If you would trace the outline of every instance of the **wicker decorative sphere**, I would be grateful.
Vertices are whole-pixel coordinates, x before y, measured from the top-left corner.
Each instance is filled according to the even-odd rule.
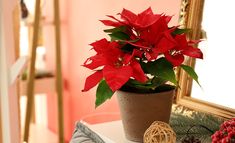
[[[176,135],[175,133],[169,125],[170,124],[168,124],[164,122],[158,121],[154,121],[156,122],[153,122],[149,128],[145,131],[144,136],[144,143],[175,143],[176,141]]]

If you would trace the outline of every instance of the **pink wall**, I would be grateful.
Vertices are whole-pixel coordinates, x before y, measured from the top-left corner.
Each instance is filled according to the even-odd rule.
[[[166,13],[170,15],[175,15],[172,20],[171,24],[177,24],[178,16],[180,5],[180,0],[151,0],[117,0],[119,1],[102,0],[96,1],[92,0],[67,0],[61,10],[63,23],[61,27],[62,31],[63,71],[66,88],[65,89],[64,101],[65,103],[64,107],[66,122],[65,120],[66,138],[70,139],[75,122],[87,115],[108,112],[119,112],[115,96],[110,100],[97,109],[94,108],[95,98],[95,88],[87,92],[80,92],[83,88],[86,77],[92,73],[90,71],[81,66],[88,57],[93,54],[90,50],[89,44],[106,36],[103,32],[104,26],[98,20],[107,18],[104,15],[113,15],[119,12],[124,8],[131,10],[137,13],[142,11],[151,6],[154,12],[161,13]],[[57,124],[55,124],[55,120],[57,120],[57,116],[55,115],[56,101],[55,95],[48,97],[48,102],[49,110],[48,114],[49,120],[49,127],[55,131]],[[54,34],[52,28],[48,27],[47,32],[47,44],[48,50],[47,54],[48,62],[48,66],[52,68],[54,57],[50,54],[53,54],[53,44],[51,44],[53,35]],[[51,13],[46,11],[46,13],[50,18]]]
[[[43,28],[44,37],[45,43],[44,43],[47,49],[46,52],[47,69],[53,71],[55,71],[55,41],[54,36],[55,34],[53,22],[53,1],[47,1],[45,6],[43,8],[43,16],[45,16],[46,21]],[[68,39],[69,38],[68,31],[68,16],[67,7],[68,5],[66,0],[60,0],[60,5],[61,27],[61,48],[62,68],[64,84],[67,85],[68,78],[69,72],[67,56],[68,57],[69,46]],[[64,95],[63,93],[64,99],[63,97],[64,103],[64,119],[65,137],[68,141],[70,139],[72,132],[74,123],[71,122],[71,115],[72,117],[71,110],[71,95],[67,89],[65,85],[64,88]],[[58,94],[54,93],[52,94],[48,94],[47,99],[48,105],[47,103],[48,109],[48,126],[52,131],[57,132],[58,121],[57,114],[57,95]]]

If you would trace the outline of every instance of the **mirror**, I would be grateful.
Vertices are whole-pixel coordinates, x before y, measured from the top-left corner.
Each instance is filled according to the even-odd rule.
[[[235,9],[231,6],[234,6],[235,4],[234,0],[225,0],[227,1],[222,3],[219,1],[205,1],[204,4],[202,23],[202,28],[206,33],[206,39],[199,44],[198,47],[204,51],[204,60],[200,60],[196,61],[195,69],[199,75],[201,83],[203,89],[196,85],[198,84],[193,83],[191,96],[195,98],[218,104],[224,106],[235,109],[235,103],[234,89],[233,91],[234,85],[235,77],[234,59],[235,48],[233,43],[234,39],[235,27],[234,29],[235,21],[232,14],[235,14]]]
[[[188,38],[195,40],[202,39],[203,37],[203,41],[197,46],[203,51],[204,55],[204,60],[188,59],[187,64],[194,66],[199,78],[202,88],[192,81],[183,71],[179,71],[179,75],[181,88],[177,93],[177,102],[184,105],[192,108],[209,112],[222,116],[227,117],[231,117],[235,115],[235,103],[234,105],[235,97],[233,94],[233,82],[235,79],[235,68],[233,68],[233,63],[234,59],[233,53],[235,53],[233,46],[233,35],[232,35],[235,31],[234,27],[235,23],[232,17],[232,13],[234,13],[235,9],[232,7],[235,3],[233,0],[228,0],[222,3],[218,1],[216,2],[200,0],[182,0],[180,22],[182,24],[187,28],[191,29],[190,33],[188,34]]]

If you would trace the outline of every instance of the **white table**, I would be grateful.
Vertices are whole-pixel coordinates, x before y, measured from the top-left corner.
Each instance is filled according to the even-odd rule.
[[[128,141],[125,137],[123,127],[121,120],[117,121],[115,121],[103,123],[95,124],[91,125],[87,125],[89,128],[98,134],[108,143],[136,143],[138,142]]]

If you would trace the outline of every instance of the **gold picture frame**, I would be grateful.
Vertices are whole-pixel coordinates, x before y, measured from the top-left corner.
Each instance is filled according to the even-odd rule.
[[[211,113],[222,117],[229,118],[234,117],[235,115],[235,109],[230,108],[219,105],[201,100],[196,99],[191,97],[192,81],[192,80],[183,70],[179,70],[178,72],[179,84],[181,88],[177,90],[177,92],[175,100],[176,104],[182,105],[188,107],[192,109]],[[201,38],[202,33],[201,29],[201,25],[203,14],[203,12],[204,0],[182,0],[181,5],[180,13],[179,22],[184,28],[188,28],[192,30],[188,33],[188,38],[192,40],[197,40]],[[184,63],[193,67],[195,66],[195,59],[191,58],[190,58]]]

